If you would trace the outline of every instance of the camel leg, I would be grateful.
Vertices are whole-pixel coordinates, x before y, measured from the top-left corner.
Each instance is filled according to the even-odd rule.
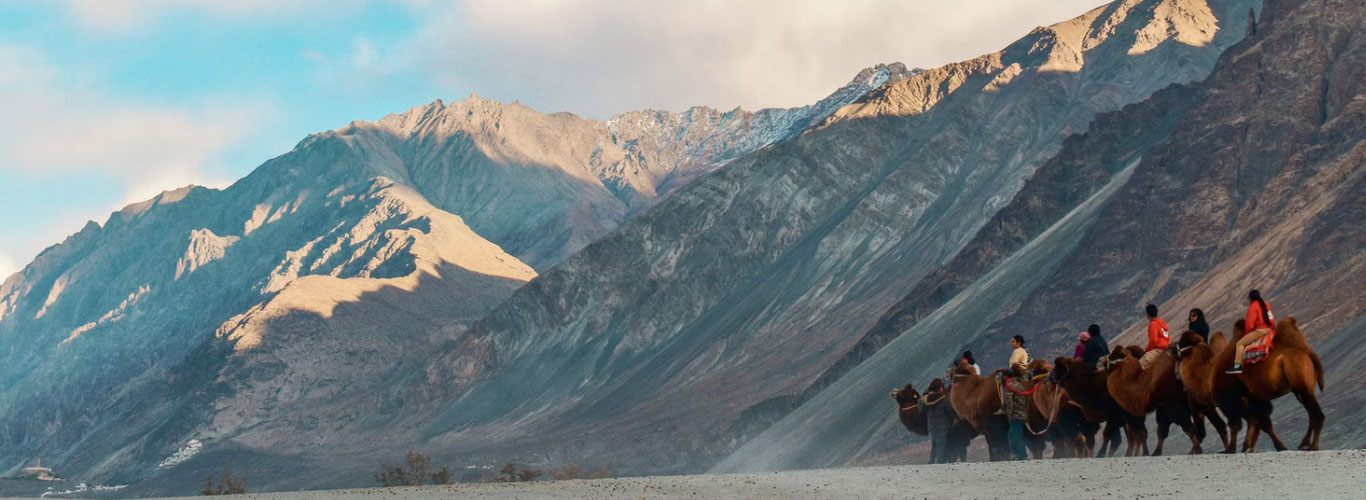
[[[1228,424],[1228,438],[1225,444],[1224,450],[1221,453],[1227,454],[1236,453],[1237,449],[1236,442],[1238,434],[1241,432],[1243,426],[1242,423],[1243,419],[1240,417],[1230,417]]]
[[[1228,444],[1227,431],[1227,426],[1225,422],[1220,416],[1216,410],[1211,409],[1207,416],[1209,421],[1219,435],[1222,444],[1226,449]],[[1200,416],[1201,420],[1205,420],[1206,416],[1203,412]],[[1203,422],[1199,424],[1199,426],[1203,428]]]
[[[1089,456],[1091,448],[1088,448],[1086,436],[1082,433],[1079,432],[1071,437],[1068,441],[1070,441],[1069,449],[1066,458],[1081,458]]]
[[[1194,455],[1203,454],[1202,442],[1204,437],[1199,434],[1203,434],[1198,430],[1203,429],[1203,418],[1200,427],[1195,427],[1192,432],[1186,433],[1192,442],[1192,447],[1188,454]]]
[[[1245,436],[1242,452],[1245,453],[1251,453],[1255,451],[1256,446],[1256,442],[1260,433],[1261,428],[1259,422],[1253,421],[1249,422],[1248,430]]]
[[[1316,397],[1311,390],[1296,391],[1295,395],[1308,414],[1309,423],[1307,431],[1299,447],[1301,451],[1315,451],[1319,449],[1319,434],[1325,420],[1325,416]]]
[[[1202,417],[1200,425],[1196,426],[1193,422],[1189,421],[1183,426],[1183,430],[1192,441],[1192,447],[1188,454],[1203,454],[1203,450],[1202,445],[1203,441],[1207,435]]]
[[[1070,437],[1063,434],[1059,431],[1057,436],[1053,437],[1050,441],[1053,448],[1052,458],[1056,459],[1063,458],[1070,458],[1072,450],[1071,451]]]
[[[1250,429],[1254,429],[1258,433],[1265,432],[1272,441],[1276,451],[1283,451],[1288,449],[1276,433],[1274,429],[1274,425],[1271,416],[1273,407],[1270,401],[1256,400],[1249,398],[1248,403],[1248,409],[1250,417]],[[1257,436],[1253,435],[1252,447],[1255,451],[1256,440]]]
[[[1163,453],[1165,441],[1169,434],[1172,421],[1169,415],[1164,411],[1160,409],[1156,413],[1157,435],[1158,439],[1155,448],[1153,449],[1152,456],[1161,456]]]
[[[1126,414],[1126,440],[1130,444],[1126,450],[1126,456],[1139,456],[1140,452],[1144,456],[1148,455],[1147,433],[1145,417],[1137,417]]]
[[[1227,419],[1228,431],[1223,453],[1237,453],[1237,438],[1243,427],[1243,423],[1246,413],[1246,404],[1242,397],[1232,392],[1227,392],[1217,395],[1217,406]]]
[[[1101,431],[1101,441],[1099,447],[1095,451],[1095,458],[1101,458],[1107,456],[1107,449],[1111,444],[1115,437],[1111,432],[1117,433],[1118,431],[1117,427],[1113,424],[1113,419],[1107,419]]]
[[[1129,457],[1133,456],[1137,453],[1135,451],[1137,444],[1139,431],[1131,425],[1126,424],[1124,431],[1125,436],[1126,450],[1124,456]]]
[[[1118,449],[1121,439],[1121,434],[1123,431],[1123,424],[1116,418],[1107,419],[1103,433],[1104,439],[1098,453],[1097,457],[1114,456]]]
[[[1100,424],[1084,421],[1079,424],[1079,431],[1082,438],[1081,447],[1079,447],[1073,457],[1080,458],[1091,456],[1095,449],[1096,441],[1096,435],[1100,428]]]
[[[994,416],[988,422],[985,437],[987,441],[990,459],[992,461],[1010,460],[1010,455],[1007,437],[1008,425],[1006,418],[999,416]]]
[[[1026,446],[1030,455],[1033,459],[1038,460],[1043,458],[1043,454],[1048,444],[1047,431],[1044,436],[1036,436],[1026,428],[1025,435]]]

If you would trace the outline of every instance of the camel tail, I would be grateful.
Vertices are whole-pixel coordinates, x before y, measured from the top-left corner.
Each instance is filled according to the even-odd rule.
[[[1324,389],[1324,370],[1321,361],[1316,353],[1311,352],[1310,357],[1313,363],[1315,371],[1317,384],[1321,393]]]

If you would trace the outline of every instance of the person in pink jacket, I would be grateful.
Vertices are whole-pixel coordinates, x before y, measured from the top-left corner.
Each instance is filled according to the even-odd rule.
[[[1079,342],[1074,350],[1074,358],[1078,360],[1084,359],[1083,358],[1087,342],[1090,340],[1090,336],[1089,332],[1084,331],[1079,334]]]

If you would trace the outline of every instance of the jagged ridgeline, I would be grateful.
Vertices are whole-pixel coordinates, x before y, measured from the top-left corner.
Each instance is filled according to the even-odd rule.
[[[721,111],[699,106],[680,113],[653,111],[628,112],[603,122],[472,97],[449,105],[440,101],[374,122],[360,122],[305,138],[294,150],[268,162],[225,190],[185,187],[127,207],[51,247],[0,287],[0,408],[0,470],[17,469],[40,455],[72,477],[128,483],[213,463],[213,455],[289,457],[331,445],[365,452],[374,437],[391,443],[399,455],[424,437],[413,425],[440,403],[441,392],[426,388],[481,376],[477,365],[446,371],[429,365],[434,353],[457,351],[475,357],[483,347],[464,330],[530,279],[698,177],[772,143],[784,141],[885,82],[903,79],[915,72],[896,64],[870,67],[825,99],[801,108]],[[157,467],[191,439],[203,440],[199,457]],[[279,476],[299,484],[298,461],[285,459]],[[308,484],[347,484],[324,474]]]

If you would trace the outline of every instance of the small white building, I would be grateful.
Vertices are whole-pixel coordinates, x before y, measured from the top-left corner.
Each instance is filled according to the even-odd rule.
[[[35,459],[35,465],[30,467],[23,468],[21,471],[24,476],[28,478],[32,478],[40,480],[55,480],[56,478],[53,474],[51,469],[42,466],[41,459]]]

